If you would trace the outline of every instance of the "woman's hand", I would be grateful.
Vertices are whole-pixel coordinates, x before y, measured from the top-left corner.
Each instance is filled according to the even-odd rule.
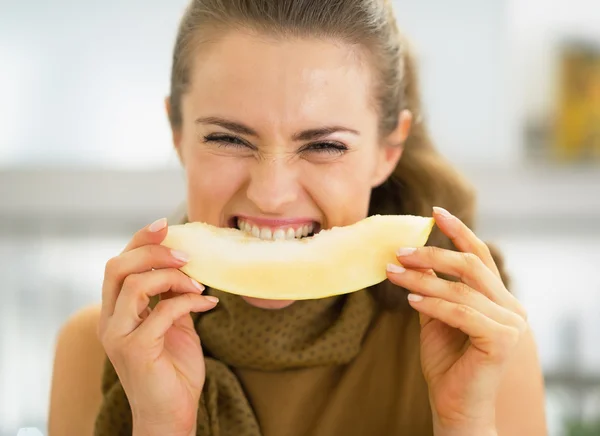
[[[185,254],[172,251],[160,245],[167,233],[167,220],[162,219],[137,232],[121,254],[107,262],[103,286],[102,307],[98,331],[99,337],[118,375],[132,409],[134,434],[155,435],[194,435],[199,401],[205,378],[205,366],[201,345],[189,312],[202,312],[214,308],[217,301],[215,297],[201,295],[204,288],[177,269],[187,262]],[[160,295],[160,301],[152,312],[149,307],[150,297]]]
[[[399,249],[398,258],[404,268],[393,265],[388,266],[388,278],[394,283],[410,291],[409,302],[420,314],[421,328],[421,360],[423,372],[428,385],[436,435],[495,435],[495,403],[503,372],[511,354],[528,326],[524,309],[513,295],[507,290],[486,244],[481,241],[457,218],[440,208],[434,208],[434,217],[438,226],[453,242],[459,252],[430,247]],[[437,277],[435,271],[459,278],[458,282],[447,281]]]

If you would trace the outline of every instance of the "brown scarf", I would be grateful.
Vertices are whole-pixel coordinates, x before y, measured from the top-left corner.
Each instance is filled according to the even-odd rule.
[[[348,363],[358,355],[364,338],[375,315],[375,304],[370,293],[365,290],[347,295],[318,300],[299,301],[282,310],[263,310],[249,305],[238,296],[207,288],[206,294],[219,296],[220,301],[215,309],[205,314],[193,314],[196,330],[201,338],[206,361],[206,379],[198,411],[197,436],[222,436],[235,435],[262,436],[261,428],[252,407],[236,374],[236,370],[282,371],[291,369],[343,365]],[[130,436],[132,432],[132,418],[129,403],[111,362],[106,358],[102,384],[103,401],[95,425],[95,436]]]

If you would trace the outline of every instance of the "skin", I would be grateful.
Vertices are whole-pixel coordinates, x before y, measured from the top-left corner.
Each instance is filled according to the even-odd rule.
[[[398,128],[383,139],[377,132],[377,116],[370,101],[371,73],[359,60],[361,55],[340,43],[312,40],[275,41],[236,32],[198,52],[189,92],[183,98],[183,127],[173,130],[173,140],[186,173],[189,219],[224,227],[232,226],[239,215],[274,225],[284,219],[317,223],[322,228],[352,224],[367,216],[370,190],[387,179],[401,155],[401,146],[410,128],[410,113],[400,114]],[[504,374],[513,374],[515,355],[534,382],[540,372],[531,348],[520,345],[530,338],[522,306],[504,287],[486,246],[457,219],[440,210],[433,213],[439,228],[453,240],[461,253],[429,248],[400,253],[399,259],[406,269],[388,271],[388,278],[424,299],[410,303],[420,313],[422,324],[421,343],[422,367],[429,386],[436,436],[497,434],[501,426],[496,425],[499,391],[513,398],[522,392],[504,387]],[[188,312],[208,311],[217,304],[201,294],[203,288],[178,270],[186,261],[186,256],[159,245],[166,235],[166,220],[160,220],[137,232],[125,250],[107,263],[98,335],[119,376],[130,401],[134,419],[134,434],[194,435],[197,407],[205,377],[202,349]],[[534,405],[533,427],[527,419],[504,426],[501,434],[541,435],[540,413]],[[300,131],[336,126],[354,131],[333,132],[308,140],[293,140]],[[250,304],[275,310],[294,302],[245,299]],[[462,285],[454,285],[436,277],[435,270],[460,277]],[[161,295],[161,302],[152,313],[147,308],[150,295]],[[532,389],[534,404],[542,403],[541,390]],[[254,132],[242,132],[230,122],[243,123]],[[512,420],[515,414],[507,414],[503,419]]]

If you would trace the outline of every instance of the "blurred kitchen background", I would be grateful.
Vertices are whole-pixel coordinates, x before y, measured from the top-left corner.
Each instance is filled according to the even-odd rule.
[[[68,316],[84,306],[99,302],[104,262],[120,251],[135,230],[173,211],[184,198],[183,180],[171,143],[162,101],[168,92],[171,54],[176,28],[187,0],[21,1],[0,1],[0,362],[0,436],[15,436],[21,427],[38,427],[45,435],[52,360],[57,331]],[[416,47],[421,67],[421,82],[429,120],[439,149],[469,176],[479,190],[478,234],[503,249],[517,293],[528,309],[546,377],[548,422],[552,436],[600,435],[600,89],[600,0],[397,0],[398,21]]]

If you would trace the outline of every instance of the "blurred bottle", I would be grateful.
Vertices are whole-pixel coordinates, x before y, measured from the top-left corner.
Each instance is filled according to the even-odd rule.
[[[558,87],[558,101],[556,121],[554,131],[553,151],[552,156],[560,162],[600,163],[600,44],[584,42],[570,42],[563,45],[559,59],[560,67]]]

